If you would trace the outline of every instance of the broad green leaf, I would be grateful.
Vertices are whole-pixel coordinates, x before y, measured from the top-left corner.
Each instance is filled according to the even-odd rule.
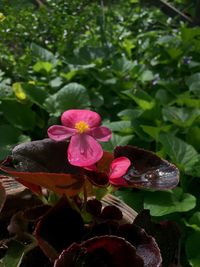
[[[50,51],[40,46],[35,43],[31,43],[30,47],[33,55],[37,57],[42,61],[46,62],[50,62],[54,65],[56,65],[57,61],[57,60],[54,54]]]
[[[69,83],[69,84],[60,89],[58,92],[53,95],[49,96],[46,100],[44,104],[44,106],[52,115],[56,116],[60,116],[61,113],[66,110],[75,108],[78,109],[87,108],[91,105],[89,98],[86,88],[80,84],[76,83]]]
[[[186,141],[198,150],[200,149],[200,127],[196,126],[192,127],[191,126],[188,130],[187,134],[186,135]]]
[[[123,133],[129,134],[133,133],[133,131],[131,121],[116,121],[114,122],[105,122],[104,125],[113,131]]]
[[[155,100],[148,94],[145,91],[141,90],[127,90],[122,93],[134,100],[138,105],[140,107],[144,110],[148,110],[152,109],[155,105]]]
[[[190,76],[186,78],[186,83],[188,86],[190,88],[194,82],[195,83],[200,82],[200,73],[195,73]]]
[[[184,92],[186,93],[181,94],[176,98],[174,102],[178,104],[176,105],[183,106],[184,106],[192,108],[196,108],[200,109],[200,99],[194,96],[191,96],[190,92],[188,91]]]
[[[122,136],[112,133],[112,137],[108,142],[104,142],[103,141],[102,146],[105,151],[109,151],[112,152],[115,147],[118,146],[123,146],[129,144],[129,142],[133,139],[133,135],[130,135]]]
[[[0,104],[0,108],[3,112],[5,117],[13,126],[22,130],[30,130],[34,128],[35,124],[35,113],[27,106],[17,102],[14,100],[5,100]]]
[[[46,73],[50,73],[51,72],[53,68],[53,64],[49,62],[42,61],[38,61],[33,67],[33,69],[35,72],[39,72],[43,73],[45,71]]]
[[[0,125],[0,161],[6,158],[6,156],[10,153],[12,146],[12,145],[17,143],[20,135],[20,132],[15,128],[11,125]]]
[[[134,68],[135,64],[134,62],[129,60],[128,60],[125,56],[121,58],[117,58],[116,62],[115,60],[113,65],[113,67],[112,65],[113,70],[119,74],[120,74],[120,76],[130,71]]]
[[[145,82],[152,81],[154,79],[154,75],[153,75],[152,71],[148,70],[145,70],[141,75],[139,78],[140,81]]]
[[[189,236],[186,241],[186,252],[189,262],[192,267],[199,267],[200,265],[200,255],[199,251],[200,245],[200,233],[199,231],[195,231],[190,235]]]
[[[24,84],[23,87],[23,89],[28,99],[32,102],[40,106],[41,107],[43,107],[43,104],[48,96],[48,93],[43,89],[31,84]]]
[[[124,120],[132,120],[141,116],[143,112],[144,111],[139,108],[133,108],[131,109],[127,109],[120,111],[117,115],[123,119]]]
[[[176,212],[186,212],[192,209],[196,206],[196,198],[192,195],[187,193],[183,193],[181,188],[175,188],[177,189],[167,191],[147,192],[145,192],[144,199],[144,207],[145,209],[149,209],[152,216],[161,216],[169,214]]]
[[[138,212],[140,212],[143,208],[143,206],[144,192],[140,191],[135,191],[131,189],[123,188],[114,192],[115,197],[116,196],[132,208]]]
[[[189,86],[189,90],[195,94],[195,95],[199,96],[200,92],[200,79],[199,81],[192,83],[190,87]]]
[[[166,152],[171,159],[173,163],[177,164],[181,169],[187,171],[185,172],[190,171],[198,160],[199,155],[198,154],[194,147],[188,144],[182,140],[169,133],[167,134],[161,134],[158,140],[162,143],[164,151]]]
[[[192,228],[200,233],[200,212],[195,212],[190,219],[188,223],[186,223],[186,225]]]
[[[22,243],[12,240],[14,241],[9,242],[9,244],[7,252],[3,260],[4,267],[19,267],[21,262],[22,257],[25,250],[25,245],[22,244]]]
[[[180,127],[189,127],[194,123],[197,118],[200,118],[200,110],[198,109],[184,108],[170,107],[166,107],[162,109],[164,119],[170,121],[174,124]]]

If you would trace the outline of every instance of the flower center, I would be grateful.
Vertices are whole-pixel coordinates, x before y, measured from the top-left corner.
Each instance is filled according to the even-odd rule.
[[[86,122],[82,121],[80,121],[75,124],[75,128],[77,131],[77,132],[81,134],[86,132],[89,128],[89,126]]]

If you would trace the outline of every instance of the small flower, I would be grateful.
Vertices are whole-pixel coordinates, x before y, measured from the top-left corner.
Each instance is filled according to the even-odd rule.
[[[71,138],[70,143],[68,147],[68,159],[70,164],[81,167],[90,166],[94,164],[101,159],[103,155],[103,151],[100,145],[97,141],[103,142],[108,141],[111,137],[111,131],[107,127],[101,126],[101,119],[100,115],[95,112],[88,110],[82,110],[77,109],[65,111],[62,115],[61,118],[62,125],[55,125],[51,126],[48,130],[48,137],[56,141],[62,141]]]
[[[131,161],[126,157],[120,157],[113,160],[110,166],[109,181],[111,184],[119,186],[127,186],[128,184],[124,178],[123,180],[123,176],[125,175],[131,164]]]

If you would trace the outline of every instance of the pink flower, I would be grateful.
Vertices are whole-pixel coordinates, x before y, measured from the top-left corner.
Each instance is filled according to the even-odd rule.
[[[81,167],[90,166],[94,164],[101,159],[103,155],[103,151],[100,145],[97,141],[103,142],[108,141],[111,137],[111,131],[107,127],[101,126],[101,119],[100,115],[95,112],[88,110],[82,110],[77,109],[73,110],[69,110],[64,112],[61,117],[62,126],[60,125],[55,125],[51,126],[48,130],[48,137],[56,141],[62,141],[67,139],[71,137],[70,143],[68,147],[68,159],[70,164]]]
[[[128,184],[124,178],[123,180],[123,177],[126,173],[131,164],[131,161],[126,157],[120,157],[113,160],[110,166],[109,181],[112,184],[118,186],[127,186]]]

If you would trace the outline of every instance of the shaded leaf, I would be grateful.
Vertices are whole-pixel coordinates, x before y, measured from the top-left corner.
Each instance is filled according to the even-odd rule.
[[[13,100],[4,100],[0,105],[6,119],[14,126],[20,129],[25,130],[29,130],[34,128],[35,124],[35,114],[29,107],[22,104]]]
[[[74,244],[66,250],[62,252],[58,259],[55,263],[55,267],[71,267],[76,266],[76,267],[80,266],[89,267],[95,266],[100,267],[108,266],[109,267],[114,266],[125,267],[123,266],[130,267],[135,266],[140,267],[144,267],[143,261],[137,254],[135,248],[128,242],[124,239],[116,236],[103,236],[99,237],[95,237],[88,240],[84,242],[79,245],[78,244]]]
[[[176,137],[171,134],[161,134],[159,139],[162,144],[165,151],[174,163],[176,164],[182,169],[186,171],[190,171],[198,160],[198,154],[196,150],[190,145],[180,139]]]
[[[25,245],[22,244],[22,243],[12,240],[13,241],[9,242],[9,246],[6,254],[3,260],[4,267],[19,267],[19,265],[22,259],[23,254],[25,250]]]
[[[189,262],[192,267],[199,267],[200,265],[200,256],[199,252],[200,242],[200,232],[198,231],[194,231],[188,238],[186,241],[186,251]]]
[[[79,168],[73,166],[68,163],[67,158],[67,147],[65,142],[56,142],[49,139],[45,139],[38,141],[34,141],[21,144],[15,147],[12,152],[12,159],[9,159],[1,165],[1,169],[10,175],[20,179],[18,180],[26,183],[25,184],[29,183],[41,186],[51,190],[61,195],[63,194],[74,195],[78,193],[81,189],[83,184],[83,178],[79,174]]]
[[[143,210],[142,212],[138,214],[134,221],[134,224],[139,226],[144,229],[149,235],[154,237],[160,249],[160,250],[162,257],[162,266],[165,267],[173,266],[174,267],[180,267],[180,242],[181,234],[180,230],[178,226],[175,222],[171,221],[162,221],[159,223],[153,222],[151,218],[150,214],[148,210]]]
[[[143,259],[144,263],[144,267],[161,267],[162,265],[162,259],[161,257],[159,248],[154,238],[148,235],[145,231],[145,230],[134,224],[125,224],[120,226],[118,231],[118,235],[125,238],[128,241],[135,247],[138,255]]]
[[[6,193],[4,188],[2,184],[1,183],[0,181],[0,213],[4,205],[6,198]]]
[[[197,119],[200,117],[200,113],[199,109],[185,108],[170,107],[166,107],[162,110],[164,118],[164,119],[170,121],[174,124],[181,127],[190,127],[195,121]]]
[[[72,209],[66,199],[63,197],[60,201],[45,214],[39,221],[36,226],[35,233],[36,237],[38,241],[39,245],[44,252],[51,260],[55,259],[57,252],[61,253],[61,251],[69,246],[75,242],[80,242],[83,234],[84,223],[82,218],[80,214],[76,210]]]
[[[152,216],[161,216],[172,213],[177,212],[186,212],[192,209],[196,206],[196,198],[192,195],[188,193],[183,193],[181,188],[177,188],[172,191],[162,192],[146,192],[144,198],[144,207],[145,209],[149,209]]]
[[[68,109],[72,109],[77,108],[79,109],[84,108],[90,106],[90,102],[88,94],[86,88],[80,84],[76,83],[70,83],[62,88],[56,93],[53,95],[49,96],[46,100],[44,104],[44,107],[52,114],[56,116],[60,116],[60,114],[64,111]]]

